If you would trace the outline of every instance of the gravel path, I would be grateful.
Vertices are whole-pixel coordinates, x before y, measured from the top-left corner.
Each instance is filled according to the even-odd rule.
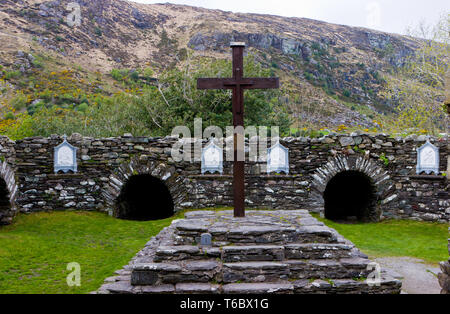
[[[408,257],[388,257],[384,258],[376,258],[372,260],[380,264],[382,268],[384,268],[391,272],[393,276],[400,279],[401,277],[403,283],[402,292],[409,294],[440,294],[441,289],[436,276],[440,271],[439,267],[436,265],[425,264],[422,260]]]

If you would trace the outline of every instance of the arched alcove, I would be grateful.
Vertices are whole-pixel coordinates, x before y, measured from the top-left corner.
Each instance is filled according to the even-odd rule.
[[[359,220],[364,221],[379,221],[382,214],[382,207],[392,201],[392,197],[394,186],[391,181],[387,171],[380,165],[376,161],[362,157],[336,156],[331,159],[313,174],[311,197],[317,207],[318,211],[324,214],[328,218],[335,220],[345,220],[351,217],[355,217]]]
[[[325,218],[336,221],[346,221],[350,220],[369,221],[371,213],[375,212],[377,204],[376,188],[369,177],[363,173],[358,171],[344,171],[336,175],[329,181],[323,194],[324,202],[324,210]]]
[[[0,225],[6,225],[12,223],[13,219],[17,212],[15,202],[18,190],[16,182],[14,173],[11,167],[5,162],[0,161]]]
[[[148,174],[143,174],[139,175],[133,175],[126,181],[116,201],[116,217],[123,219],[143,221],[162,219],[170,217],[174,214],[174,205],[172,197],[168,188],[165,183],[161,180]]]
[[[168,166],[164,163],[152,160],[141,160],[137,157],[123,163],[110,175],[109,180],[105,185],[103,189],[102,194],[108,206],[107,210],[112,215],[118,218],[142,220],[149,220],[165,218],[171,216],[175,212],[182,209],[188,194],[185,188],[184,178],[177,173],[175,167]]]
[[[0,216],[3,213],[9,212],[11,209],[11,205],[9,197],[9,192],[5,180],[0,178]]]

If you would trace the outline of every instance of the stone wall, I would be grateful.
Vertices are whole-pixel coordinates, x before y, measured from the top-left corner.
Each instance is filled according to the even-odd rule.
[[[134,174],[147,172],[167,182],[173,194],[176,209],[189,208],[201,208],[213,206],[232,206],[232,163],[224,162],[224,175],[201,175],[201,162],[191,163],[187,162],[175,163],[171,157],[171,149],[177,138],[155,138],[126,136],[114,138],[95,139],[74,134],[67,140],[78,149],[78,174],[54,174],[53,169],[53,149],[64,140],[61,136],[27,138],[14,142],[2,137],[2,156],[14,170],[19,187],[18,204],[22,212],[75,209],[113,211],[114,201],[127,177]],[[246,202],[248,207],[284,209],[311,209],[319,212],[323,210],[323,189],[334,174],[344,170],[362,171],[377,184],[378,210],[385,218],[408,218],[431,221],[449,221],[450,215],[447,177],[440,175],[416,176],[417,148],[423,145],[428,138],[424,136],[410,136],[406,138],[391,138],[385,135],[355,134],[348,135],[330,135],[321,139],[299,138],[285,138],[280,142],[290,149],[290,175],[266,175],[264,162],[247,162],[247,195]],[[448,138],[440,139],[429,138],[431,142],[440,148],[440,171],[446,172],[449,147]]]

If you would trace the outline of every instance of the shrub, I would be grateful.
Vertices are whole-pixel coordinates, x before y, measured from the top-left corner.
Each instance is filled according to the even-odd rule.
[[[7,80],[19,78],[22,74],[21,72],[17,70],[18,71],[11,71],[6,73],[5,75],[5,79]]]
[[[28,100],[28,99],[22,92],[18,92],[15,97],[11,100],[11,104],[14,109],[19,110],[26,108]]]
[[[15,116],[12,112],[8,112],[4,117],[5,120],[15,120]]]
[[[130,74],[130,79],[135,80],[133,81],[138,81],[139,79],[139,73],[136,71],[132,71]]]
[[[147,78],[152,78],[154,75],[154,71],[150,68],[145,68],[143,71],[143,76]]]
[[[128,76],[129,72],[129,70],[125,69],[112,69],[110,73],[113,79],[114,79],[118,81],[122,81]]]
[[[309,81],[312,81],[314,78],[313,74],[309,72],[305,72],[304,74],[305,78]]]
[[[102,36],[102,30],[98,27],[96,27],[95,30],[95,34],[100,37]]]
[[[81,104],[78,106],[77,106],[76,110],[84,113],[88,110],[89,106],[87,103],[83,103]]]
[[[348,89],[344,89],[343,91],[343,95],[346,97],[350,98],[351,97],[351,93]]]

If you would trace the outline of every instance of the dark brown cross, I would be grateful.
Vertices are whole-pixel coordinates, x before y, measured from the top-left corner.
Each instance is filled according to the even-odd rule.
[[[236,127],[240,126],[244,127],[244,89],[272,89],[279,88],[279,78],[244,78],[243,58],[243,54],[245,47],[245,43],[231,43],[233,54],[233,78],[202,78],[198,79],[198,89],[231,89],[233,92],[232,101],[234,133],[234,162],[233,171],[234,217],[245,217],[245,183],[244,179],[245,173],[245,161],[238,161],[238,151]]]

